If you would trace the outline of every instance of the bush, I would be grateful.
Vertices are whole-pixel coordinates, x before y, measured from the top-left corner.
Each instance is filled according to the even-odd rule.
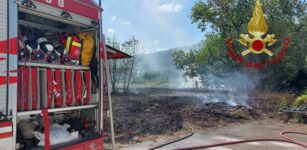
[[[155,79],[159,77],[161,75],[159,73],[151,72],[146,72],[143,76],[144,79],[149,80]]]
[[[305,106],[303,105],[307,104],[307,89],[304,94],[296,98],[296,99],[293,105],[296,106]]]

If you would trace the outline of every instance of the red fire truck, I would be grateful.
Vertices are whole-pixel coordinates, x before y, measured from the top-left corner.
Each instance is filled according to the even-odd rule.
[[[53,149],[72,150],[103,149],[103,105],[106,81],[107,60],[125,58],[130,56],[105,44],[102,32],[102,7],[92,0],[2,0],[0,4],[0,117],[0,149]],[[49,39],[48,35],[56,35],[53,41]]]

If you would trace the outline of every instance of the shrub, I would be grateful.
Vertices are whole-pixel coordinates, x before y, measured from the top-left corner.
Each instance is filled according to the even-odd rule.
[[[297,100],[295,100],[293,105],[296,106],[305,106],[303,105],[307,104],[307,91],[306,89],[305,93],[300,96],[295,99]]]

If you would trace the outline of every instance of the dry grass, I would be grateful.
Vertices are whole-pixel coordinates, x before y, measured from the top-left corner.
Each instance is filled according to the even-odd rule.
[[[282,92],[276,92],[259,90],[255,90],[255,91],[249,93],[250,104],[254,109],[261,110],[263,114],[269,115],[271,117],[277,117],[277,114],[280,109],[280,108],[289,106],[294,102],[296,95],[297,94]]]

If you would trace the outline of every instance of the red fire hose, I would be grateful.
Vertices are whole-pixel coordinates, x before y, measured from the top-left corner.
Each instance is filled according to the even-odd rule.
[[[281,132],[280,135],[283,139],[254,139],[237,141],[222,143],[207,145],[202,146],[190,147],[175,149],[173,150],[190,150],[205,149],[210,148],[223,146],[240,144],[244,143],[259,142],[272,142],[272,141],[276,142],[280,142],[289,143],[301,146],[305,148],[307,148],[307,143],[301,142],[286,136],[286,134],[292,134],[307,135],[307,133],[295,132],[290,132],[286,131],[288,132]],[[191,136],[194,134],[194,130],[187,122],[187,125],[191,128],[192,132],[186,136],[161,145],[150,148],[150,150],[160,148],[169,145],[173,143],[178,142]]]

